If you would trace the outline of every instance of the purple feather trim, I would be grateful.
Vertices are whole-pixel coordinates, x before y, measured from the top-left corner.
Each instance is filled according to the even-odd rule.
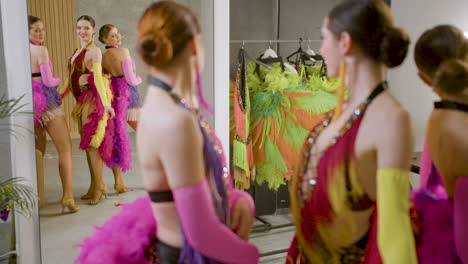
[[[106,165],[110,168],[117,166],[121,168],[124,173],[131,168],[131,142],[127,130],[126,121],[127,117],[126,113],[128,108],[130,93],[128,86],[124,78],[112,77],[111,80],[111,90],[113,94],[112,106],[115,112],[115,117],[109,120],[104,140],[100,148],[101,155]]]
[[[47,87],[43,84],[42,83],[42,88],[47,99],[47,102],[49,109],[53,109],[60,106],[62,103],[60,96],[56,88],[51,88]]]
[[[45,97],[42,87],[42,83],[35,80],[32,80],[33,98],[33,111],[38,114],[43,114],[48,108],[46,95]],[[43,121],[43,117],[39,115],[34,115],[34,125],[38,125],[42,123]]]
[[[128,85],[128,89],[130,90],[129,103],[128,109],[129,108],[141,108],[141,101],[139,93],[138,88],[137,86],[132,86]]]

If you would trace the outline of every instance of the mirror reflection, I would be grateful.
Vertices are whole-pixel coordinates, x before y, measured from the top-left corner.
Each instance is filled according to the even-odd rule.
[[[136,197],[147,196],[141,177],[141,171],[136,152],[136,131],[139,123],[143,101],[148,92],[146,83],[141,80],[146,78],[149,68],[138,54],[138,22],[145,9],[155,1],[141,0],[136,2],[122,1],[103,1],[97,2],[85,0],[65,1],[44,1],[28,0],[29,32],[34,101],[34,111],[40,114],[34,118],[36,141],[36,153],[40,210],[42,263],[61,263],[64,259],[72,261],[77,258],[80,249],[72,248],[94,232],[93,226],[99,226],[121,209],[118,205],[134,201]],[[175,1],[190,8],[199,20],[202,13],[202,1]],[[202,102],[206,105],[213,105],[213,87],[206,85],[202,87],[206,98]],[[206,27],[206,22],[201,19],[201,30],[208,36],[212,35],[212,27]],[[206,72],[200,77],[207,83],[211,83],[212,73]],[[157,142],[164,140],[156,136],[150,136],[147,140]],[[206,18],[214,15],[203,11]],[[190,98],[190,105],[195,104],[195,99]],[[209,36],[206,41],[213,41]]]

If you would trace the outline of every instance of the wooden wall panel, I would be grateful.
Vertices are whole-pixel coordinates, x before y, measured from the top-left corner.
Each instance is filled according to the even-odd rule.
[[[46,37],[44,45],[48,48],[49,54],[54,66],[54,74],[62,79],[62,85],[66,79],[68,74],[67,63],[76,47],[77,41],[75,31],[75,0],[28,0],[28,9],[29,15],[37,16],[42,19],[45,25],[46,33]],[[71,112],[75,104],[75,101],[71,93],[63,100],[62,106],[66,115],[66,119],[72,138],[79,137],[77,126],[71,117]]]

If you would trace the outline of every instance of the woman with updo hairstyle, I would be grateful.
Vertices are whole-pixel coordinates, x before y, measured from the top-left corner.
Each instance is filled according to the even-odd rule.
[[[296,229],[285,263],[338,263],[353,264],[398,263],[413,264],[417,263],[415,243],[410,221],[409,182],[409,171],[413,149],[413,138],[409,114],[390,93],[386,79],[387,69],[396,67],[402,63],[408,50],[409,38],[405,32],[395,26],[389,6],[382,0],[344,0],[334,7],[325,18],[321,30],[321,53],[327,65],[327,76],[333,78],[340,78],[339,95],[339,104],[322,123],[310,131],[302,150],[304,155],[297,174],[290,184],[291,209]],[[350,93],[343,99],[345,86]]]
[[[234,189],[222,147],[213,130],[196,107],[195,92],[201,91],[200,74],[204,67],[204,51],[199,23],[190,9],[172,1],[158,1],[149,6],[144,12],[138,24],[138,52],[149,68],[148,89],[137,130],[137,151],[142,171],[143,183],[149,195],[128,205],[101,228],[90,238],[85,239],[77,263],[92,263],[92,257],[98,256],[108,263],[148,263],[148,258],[155,263],[189,263],[193,264],[212,263],[228,263],[249,264],[258,263],[259,256],[257,248],[247,241],[254,221],[253,201],[247,193]],[[210,110],[205,102],[201,99],[204,110]],[[200,92],[197,97],[203,98]]]
[[[64,97],[71,91],[76,101],[76,104],[73,110],[72,115],[77,122],[81,138],[80,145],[80,149],[85,150],[90,171],[91,184],[86,194],[80,198],[84,200],[89,200],[88,205],[95,205],[99,203],[103,195],[107,197],[107,188],[103,181],[103,157],[111,156],[114,144],[109,136],[108,125],[108,120],[113,118],[115,113],[111,105],[112,97],[109,87],[110,79],[103,74],[101,62],[102,60],[102,54],[100,48],[96,46],[94,38],[96,31],[95,22],[93,18],[84,14],[78,18],[76,24],[76,32],[78,39],[78,48],[69,60],[68,64],[69,76],[61,90],[60,94]]]
[[[112,169],[115,181],[114,188],[118,193],[123,193],[128,191],[124,184],[122,176],[122,172],[128,171],[131,167],[131,144],[126,125],[127,122],[135,131],[141,106],[140,98],[138,90],[138,86],[141,82],[141,78],[136,75],[135,63],[131,57],[128,49],[121,46],[121,36],[116,26],[109,24],[104,24],[99,31],[99,41],[106,45],[105,47],[106,51],[102,54],[102,63],[104,71],[109,75],[111,81],[110,86],[113,97],[111,104],[115,112],[115,118],[109,121],[108,126],[113,128],[106,130],[112,132],[110,137],[114,143],[112,154],[102,158],[106,165]]]
[[[418,251],[419,263],[468,263],[468,142],[468,41],[461,30],[451,25],[439,25],[425,31],[416,43],[414,57],[419,76],[441,99],[434,103],[434,108],[429,117],[425,137],[426,143],[422,153],[420,174],[421,178],[421,188],[413,193],[413,198],[422,227],[422,236],[418,245]]]
[[[62,101],[57,90],[61,80],[54,76],[52,62],[48,54],[48,50],[43,44],[45,37],[45,30],[43,21],[39,18],[34,16],[29,16],[29,33],[31,60],[32,81],[34,108],[34,112],[38,114],[34,116],[36,148],[36,160],[38,185],[39,205],[41,208],[46,206],[44,180],[44,156],[47,143],[46,132],[49,134],[57,150],[59,159],[59,172],[62,184],[63,193],[61,203],[63,212],[67,207],[72,214],[80,209],[75,203],[73,192],[72,165],[72,148],[70,136],[61,105]]]

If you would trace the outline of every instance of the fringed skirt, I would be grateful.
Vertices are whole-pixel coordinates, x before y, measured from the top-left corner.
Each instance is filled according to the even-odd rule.
[[[33,97],[33,101],[34,103],[33,108],[35,113],[34,120],[34,125],[43,124],[51,120],[57,116],[64,116],[64,113],[61,107],[61,99],[56,88],[50,88],[46,86],[41,82],[32,79]]]
[[[102,143],[106,132],[109,117],[105,110],[101,100],[100,100],[98,92],[94,83],[93,73],[91,73],[88,78],[88,84],[80,87],[82,91],[72,112],[72,116],[78,123],[81,135],[80,148],[83,150],[90,148],[100,149]],[[112,99],[112,94],[108,89],[107,96]],[[109,83],[108,79],[104,80]]]
[[[111,84],[110,86],[113,97],[112,106],[115,112],[115,117],[108,120],[108,127],[105,134],[103,142],[101,145],[100,150],[101,156],[105,164],[110,168],[117,166],[121,168],[124,173],[131,168],[131,144],[129,136],[127,132],[127,127],[126,123],[127,117],[127,110],[129,106],[129,100],[131,93],[124,78],[111,77]]]
[[[132,86],[128,85],[129,93],[130,91],[129,100],[129,104],[127,112],[127,121],[138,121],[139,117],[139,113],[141,108],[141,101],[137,86]]]

